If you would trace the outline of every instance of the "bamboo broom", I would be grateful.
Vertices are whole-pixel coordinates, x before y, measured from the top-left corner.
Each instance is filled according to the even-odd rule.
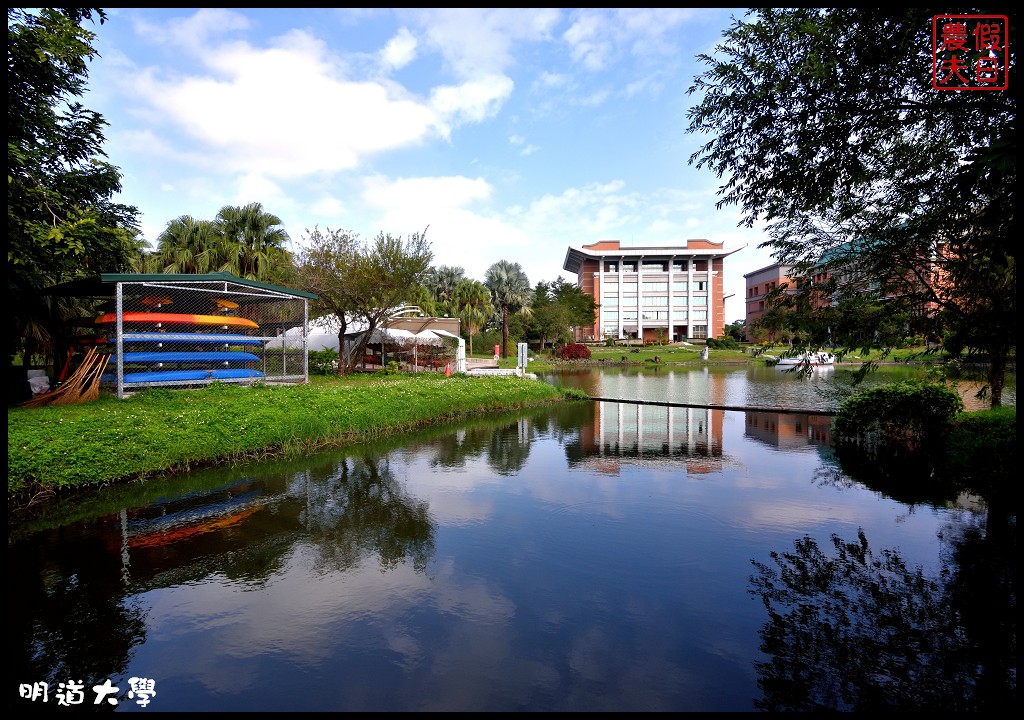
[[[56,389],[22,403],[20,407],[40,407],[48,405],[70,404],[98,399],[102,373],[108,363],[110,356],[106,354],[98,354],[95,348],[89,348],[82,362],[76,370],[63,385]]]

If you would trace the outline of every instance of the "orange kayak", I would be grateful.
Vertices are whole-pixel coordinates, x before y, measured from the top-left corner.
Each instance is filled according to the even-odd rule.
[[[143,312],[123,312],[123,323],[148,323],[219,326],[258,328],[258,324],[250,319],[226,315],[199,315],[175,313]],[[116,323],[116,313],[107,313],[94,319],[91,324],[99,325],[112,324]]]

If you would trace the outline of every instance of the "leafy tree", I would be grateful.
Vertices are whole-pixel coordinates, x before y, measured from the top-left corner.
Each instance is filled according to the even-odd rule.
[[[170,221],[163,232],[157,237],[157,249],[155,253],[155,264],[159,273],[188,274],[200,274],[210,272],[214,267],[214,259],[218,242],[218,228],[213,221],[203,220],[187,215],[183,215]]]
[[[1006,358],[1015,346],[1015,249],[1016,107],[1012,91],[942,92],[932,90],[932,9],[852,8],[761,8],[734,22],[713,55],[699,56],[707,66],[688,91],[700,100],[689,112],[688,132],[712,135],[689,159],[723,177],[718,206],[739,205],[746,226],[765,221],[774,257],[808,279],[823,270],[831,274],[837,299],[860,296],[886,310],[863,321],[878,322],[886,312],[905,313],[907,303],[923,316],[935,308],[958,345],[987,355],[992,404],[1000,404]],[[1010,45],[1010,68],[1016,57]]]
[[[457,313],[454,302],[457,288],[460,282],[465,279],[465,272],[463,268],[444,265],[435,268],[431,268],[427,275],[425,283],[438,307],[446,316],[455,316]]]
[[[724,329],[725,336],[730,337],[738,341],[743,341],[745,338],[745,320],[740,319],[726,325]]]
[[[551,285],[551,294],[555,302],[565,308],[568,318],[569,331],[571,336],[576,328],[581,326],[588,327],[594,325],[596,313],[596,302],[594,297],[583,292],[575,283],[566,282],[560,275]]]
[[[103,160],[103,127],[107,124],[99,114],[83,107],[76,99],[86,92],[87,62],[98,55],[92,45],[95,34],[81,26],[84,21],[104,23],[107,14],[95,8],[8,8],[8,83],[7,324],[8,360],[21,350],[30,357],[38,346],[44,350],[52,340],[59,323],[41,289],[96,272],[119,272],[130,268],[135,254],[134,238],[138,229],[136,208],[111,202],[113,195],[121,190],[119,169]]]
[[[230,272],[239,277],[266,282],[272,281],[275,277],[275,268],[291,264],[291,258],[286,246],[292,242],[279,217],[265,211],[261,203],[251,203],[245,206],[224,206],[218,213],[215,221],[218,235],[215,264],[218,270]]]
[[[473,337],[483,328],[489,317],[493,315],[494,309],[490,301],[490,292],[484,284],[478,281],[464,278],[455,289],[455,303],[456,311],[463,329],[467,333],[469,340],[469,354],[473,355]]]
[[[553,282],[540,281],[534,289],[529,326],[529,336],[537,340],[542,348],[549,343],[571,343],[576,326],[593,324],[596,305],[593,297],[585,294],[579,288],[560,277]]]
[[[528,308],[530,299],[531,290],[529,281],[520,264],[502,260],[490,266],[486,272],[484,283],[491,293],[492,303],[500,314],[502,334],[501,345],[501,357],[508,358],[507,350],[509,331],[509,314]]]
[[[425,315],[432,316],[436,316],[441,312],[431,292],[426,284],[419,284],[410,290],[405,299],[406,304],[417,306]]]
[[[338,374],[350,374],[364,354],[370,337],[424,280],[433,255],[423,233],[417,233],[404,240],[382,233],[368,244],[350,232],[328,229],[325,234],[315,228],[312,232],[307,231],[306,248],[300,256],[296,271],[304,286],[319,296],[314,308],[322,315],[333,316],[339,328],[339,348],[345,348],[345,336],[351,324],[364,330],[350,352],[341,352]]]
[[[316,227],[311,231],[307,230],[304,242],[305,249],[301,252],[297,265],[297,272],[303,287],[319,297],[312,303],[312,314],[316,317],[329,316],[337,322],[339,350],[343,351],[349,324],[355,317],[362,293],[362,262],[363,248],[358,236],[348,231],[328,229],[322,232]],[[339,375],[351,373],[355,361],[350,363],[345,353],[341,352],[337,370]]]

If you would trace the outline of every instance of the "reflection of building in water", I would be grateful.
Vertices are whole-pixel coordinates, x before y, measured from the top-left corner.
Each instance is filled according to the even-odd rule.
[[[664,458],[677,462],[685,458],[688,473],[701,473],[719,469],[721,460],[724,410],[689,407],[674,407],[614,402],[597,402],[593,422],[581,428],[581,441],[583,457],[598,471],[617,472],[622,458],[642,457],[646,460]]]
[[[814,445],[831,447],[831,416],[747,411],[745,415],[745,435],[769,445],[781,448],[793,448]]]

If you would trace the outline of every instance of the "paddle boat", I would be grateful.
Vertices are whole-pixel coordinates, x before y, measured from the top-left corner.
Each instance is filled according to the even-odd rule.
[[[778,368],[811,367],[830,367],[834,366],[835,358],[833,354],[826,352],[815,352],[813,353],[804,353],[789,357],[780,357],[768,356],[768,360],[774,360],[774,366]]]

